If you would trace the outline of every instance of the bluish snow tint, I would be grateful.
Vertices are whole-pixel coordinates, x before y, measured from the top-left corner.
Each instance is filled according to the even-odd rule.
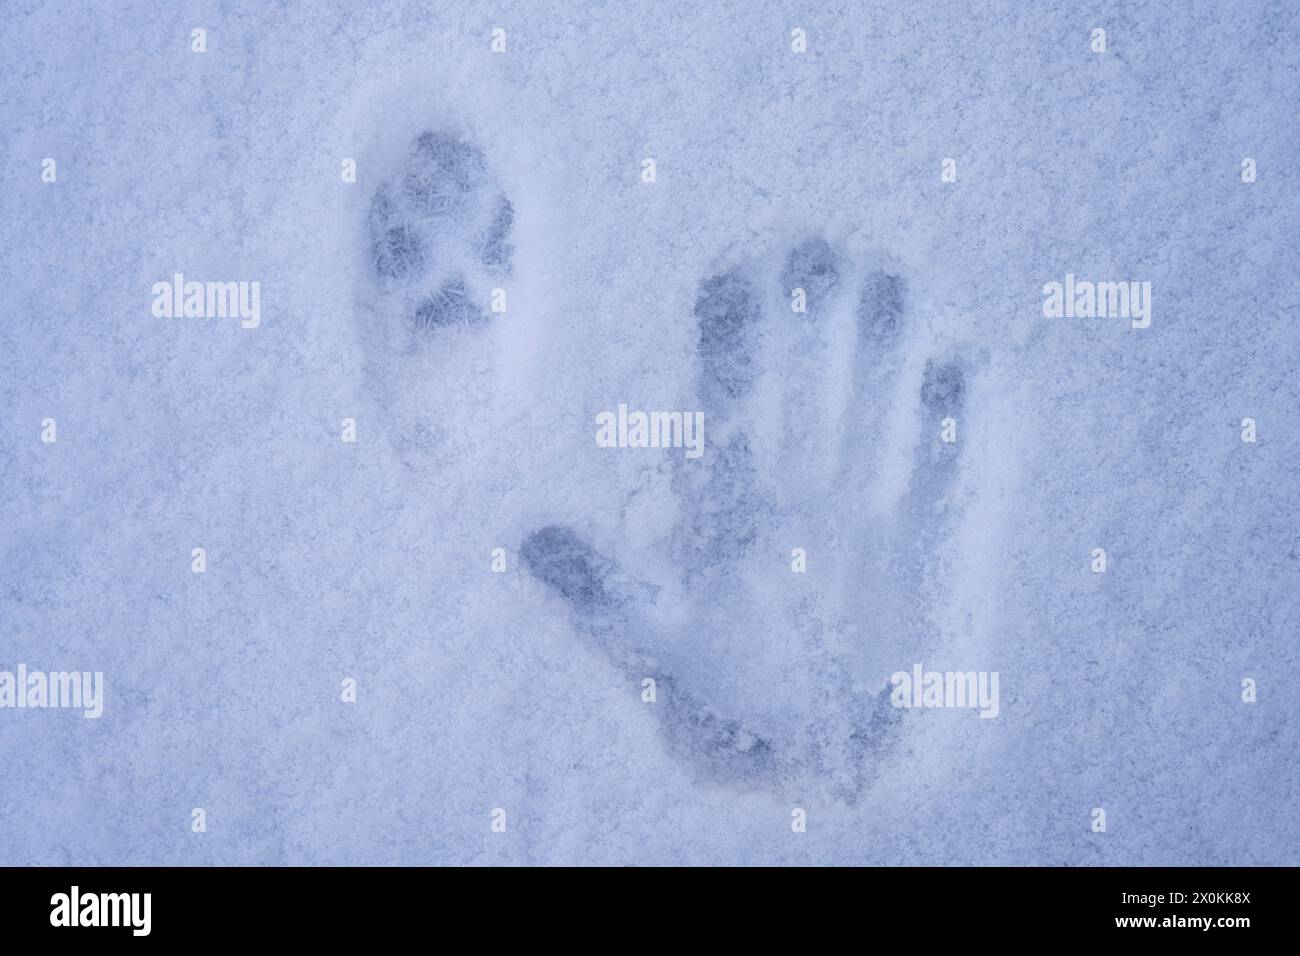
[[[1124,4],[633,4],[537,2],[490,10],[477,3],[283,6],[26,3],[0,17],[0,668],[104,671],[105,715],[0,708],[0,864],[557,863],[1300,864],[1297,495],[1299,9],[1285,2],[1140,9]],[[914,665],[1001,674],[999,715],[890,707],[888,677]],[[594,418],[617,407],[705,412],[705,454],[596,447]],[[1066,277],[1152,282],[1154,320],[1043,318],[1043,285]],[[174,276],[261,283],[262,322],[153,316],[151,286]],[[791,833],[792,808],[807,809],[807,833]],[[1258,702],[1241,701],[1242,677],[1258,681]],[[808,292],[806,313],[788,307],[794,285]],[[507,832],[490,832],[492,809],[507,810]],[[808,52],[791,52],[792,28],[807,31]],[[343,679],[357,680],[357,703],[340,702]],[[357,443],[340,441],[342,419],[356,419]],[[936,440],[950,416],[959,441]]]

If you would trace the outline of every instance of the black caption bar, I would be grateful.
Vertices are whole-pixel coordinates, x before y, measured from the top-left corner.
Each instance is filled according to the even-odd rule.
[[[1290,903],[1295,869],[922,869],[744,869],[562,870],[271,868],[256,869],[140,868],[0,868],[0,921],[6,942],[115,941],[132,945],[272,941],[334,945],[406,936],[431,929],[471,932],[484,939],[529,930],[534,940],[610,928],[633,934],[658,933],[687,919],[756,939],[781,924],[819,935],[832,930],[881,941],[905,926],[928,942],[1110,937],[1182,943],[1200,939],[1222,944],[1294,934],[1298,914]]]

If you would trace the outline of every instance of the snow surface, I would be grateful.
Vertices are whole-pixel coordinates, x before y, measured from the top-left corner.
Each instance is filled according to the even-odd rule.
[[[62,710],[0,710],[0,864],[560,863],[1300,864],[1297,492],[1299,8],[1292,4],[894,3],[336,4],[26,2],[0,15],[0,668],[103,671],[108,694],[101,720]],[[893,671],[928,668],[1000,672],[1001,712],[893,709],[878,696]],[[617,408],[705,411],[705,454],[596,447],[595,415]],[[1043,318],[1042,286],[1066,276],[1153,283],[1154,321]],[[180,271],[191,279],[260,281],[262,320],[155,318],[150,287]],[[375,237],[410,224],[424,256],[398,267],[378,255]],[[798,277],[825,291],[796,319],[783,298]],[[511,207],[507,251],[484,255],[503,198]],[[460,147],[451,159],[418,158],[423,133]],[[496,286],[509,294],[505,314],[470,310]],[[934,440],[949,412],[960,424],[955,447]],[[658,678],[659,700],[642,702],[642,676]],[[807,550],[808,572],[791,573],[791,549]],[[1258,681],[1258,702],[1241,701],[1242,677]],[[791,52],[792,28],[807,30],[808,52]],[[791,832],[792,808],[807,810],[807,833]],[[57,159],[57,183],[41,182],[43,158]]]

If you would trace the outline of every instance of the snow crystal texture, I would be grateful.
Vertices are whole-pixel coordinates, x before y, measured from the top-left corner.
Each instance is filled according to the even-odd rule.
[[[103,672],[104,714],[0,706],[0,864],[1299,864],[1300,406],[1299,8],[1294,4],[947,3],[539,3],[19,4],[0,19],[0,670]],[[596,417],[620,409],[703,414],[703,450],[601,446]],[[1077,281],[1151,283],[1150,326],[1119,316],[1045,316],[1045,285]],[[893,674],[924,669],[1000,676],[996,718],[969,707],[900,707]],[[180,273],[186,281],[259,283],[261,317],[159,315],[158,296]]]

